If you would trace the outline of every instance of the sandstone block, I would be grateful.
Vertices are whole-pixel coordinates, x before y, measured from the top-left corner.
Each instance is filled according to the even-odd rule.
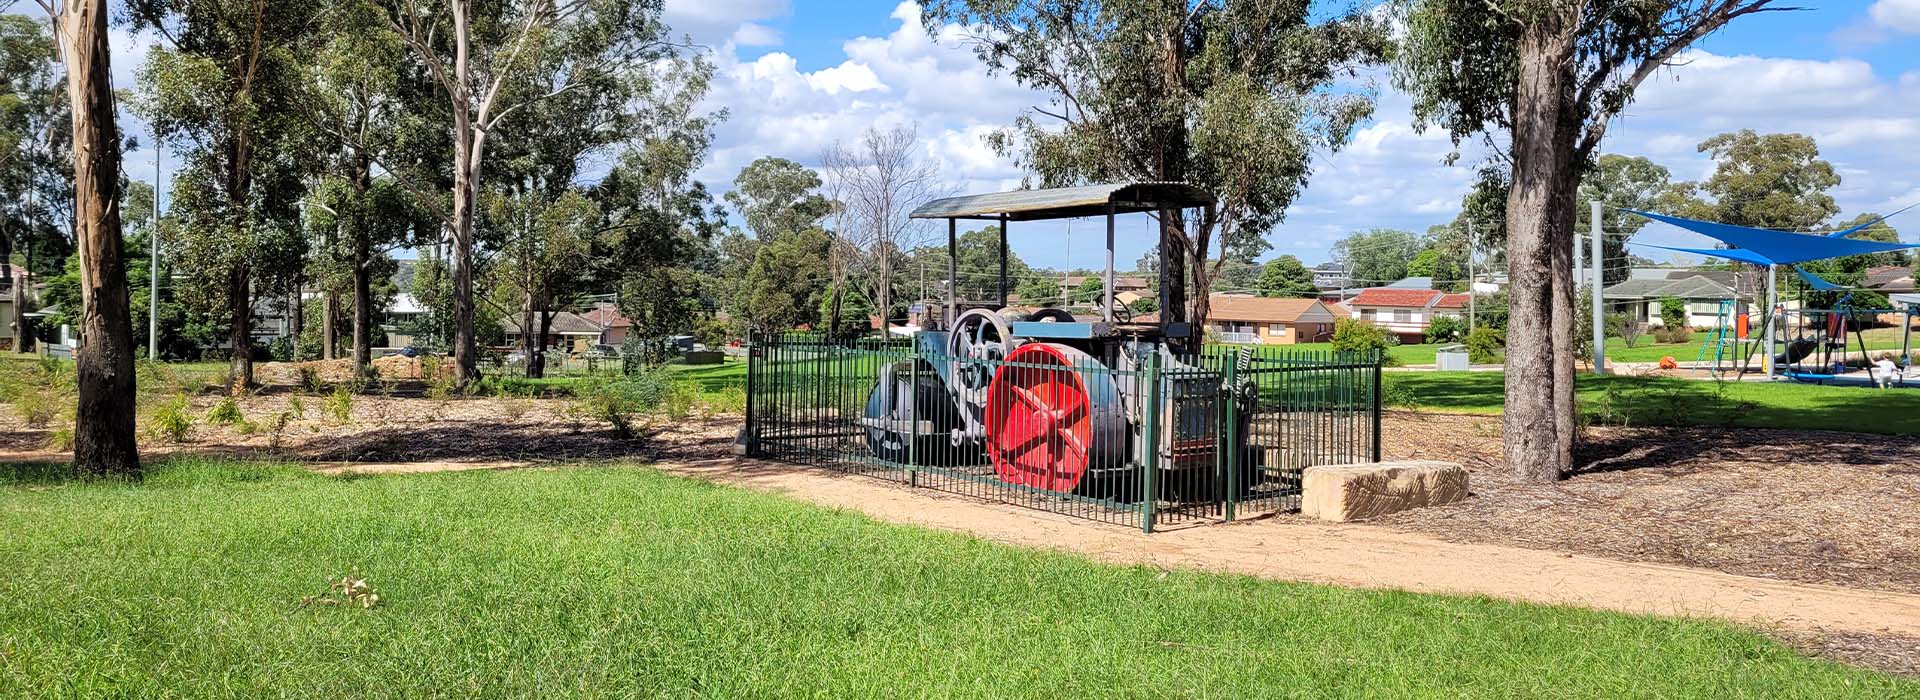
[[[1308,467],[1304,472],[1301,510],[1302,514],[1330,521],[1343,522],[1368,519],[1413,508],[1446,504],[1463,500],[1468,495],[1468,474],[1460,464],[1433,461],[1406,461]]]

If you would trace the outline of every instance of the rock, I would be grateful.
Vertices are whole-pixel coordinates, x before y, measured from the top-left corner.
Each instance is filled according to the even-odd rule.
[[[1343,522],[1373,518],[1413,508],[1446,504],[1464,500],[1468,493],[1468,472],[1459,464],[1434,461],[1405,461],[1309,467],[1305,470],[1301,503],[1302,514],[1330,521]]]

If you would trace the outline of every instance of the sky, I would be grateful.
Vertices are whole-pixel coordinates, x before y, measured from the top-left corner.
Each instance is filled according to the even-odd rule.
[[[995,155],[982,138],[1046,99],[1005,77],[989,75],[948,25],[928,34],[913,3],[785,0],[666,0],[666,21],[707,50],[719,70],[705,106],[729,111],[698,178],[723,193],[742,166],[763,155],[781,156],[812,166],[835,141],[853,141],[869,126],[914,126],[922,139],[923,156],[936,164],[954,192],[973,193],[1018,188],[1024,174],[1009,160]],[[1704,180],[1713,166],[1695,147],[1713,134],[1740,129],[1811,134],[1844,179],[1833,192],[1845,219],[1864,211],[1888,212],[1920,201],[1920,0],[1798,2],[1813,9],[1745,17],[1698,44],[1674,67],[1662,70],[1641,87],[1637,101],[1611,126],[1602,151],[1648,157],[1670,168],[1676,180]],[[1268,257],[1292,253],[1310,264],[1326,260],[1333,242],[1353,231],[1386,226],[1419,232],[1454,219],[1477,162],[1471,152],[1455,166],[1443,162],[1454,147],[1443,132],[1416,130],[1407,97],[1376,78],[1358,86],[1377,94],[1377,110],[1343,149],[1317,155],[1310,184],[1267,238],[1274,246]],[[1011,229],[1010,244],[1028,264],[1055,268],[1100,266],[1099,221],[1019,225]],[[153,40],[116,31],[111,38],[116,82],[126,88]],[[1151,245],[1144,215],[1122,220],[1116,256],[1125,268]],[[1703,246],[1709,241],[1653,223],[1635,241]],[[151,148],[128,154],[128,176],[151,181],[154,154]],[[1908,241],[1920,240],[1920,208],[1892,221]]]

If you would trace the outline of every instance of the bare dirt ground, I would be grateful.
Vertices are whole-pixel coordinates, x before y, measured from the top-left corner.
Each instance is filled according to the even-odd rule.
[[[250,427],[198,424],[185,444],[149,442],[148,451],[305,461],[328,471],[405,472],[509,468],[551,463],[651,461],[668,471],[770,491],[891,521],[957,530],[1004,542],[1072,551],[1108,561],[1226,571],[1338,585],[1467,594],[1646,613],[1711,616],[1754,624],[1809,651],[1893,672],[1920,673],[1920,442],[1842,433],[1745,430],[1598,430],[1578,454],[1581,471],[1563,482],[1544,484],[1509,479],[1501,468],[1499,418],[1395,412],[1385,422],[1389,457],[1455,460],[1472,470],[1473,496],[1463,504],[1395,515],[1369,524],[1336,526],[1289,515],[1142,536],[1132,530],[825,471],[732,457],[727,448],[739,418],[694,416],[682,421],[656,420],[646,440],[622,440],[562,399],[432,399],[416,396],[357,396],[346,422],[325,414],[325,398],[280,390],[245,398],[239,403]],[[43,448],[47,435],[8,412],[0,416],[0,460],[60,459]],[[193,398],[194,415],[203,417],[218,397]]]

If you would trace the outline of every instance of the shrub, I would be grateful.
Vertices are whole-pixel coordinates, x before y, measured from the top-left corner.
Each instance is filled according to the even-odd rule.
[[[305,410],[304,403],[300,397],[296,395],[289,397],[288,406],[288,412],[291,413],[293,418],[300,419],[305,417]]]
[[[1426,342],[1430,344],[1453,342],[1457,341],[1466,333],[1465,323],[1460,318],[1453,316],[1437,316],[1430,321],[1424,336]]]
[[[1668,326],[1656,330],[1654,334],[1657,342],[1668,344],[1683,344],[1691,342],[1692,329],[1685,326]]]
[[[1686,304],[1682,299],[1667,297],[1660,300],[1661,309],[1660,314],[1664,325],[1669,328],[1684,328],[1687,324],[1687,311]]]
[[[327,415],[337,422],[344,423],[351,422],[354,393],[346,386],[340,386],[327,398],[324,408]]]
[[[154,408],[150,416],[148,431],[150,435],[160,440],[173,443],[185,442],[190,435],[195,420],[190,411],[190,406],[186,395],[177,395]]]
[[[665,371],[649,370],[626,375],[584,378],[576,387],[575,411],[609,424],[622,438],[634,437],[636,421],[644,414],[659,410],[676,419],[684,418],[690,411],[695,396],[689,388],[672,380]]]
[[[1504,331],[1481,325],[1467,335],[1465,342],[1468,350],[1470,362],[1476,364],[1490,364],[1500,362],[1504,349]]]
[[[211,408],[205,418],[206,422],[213,425],[231,425],[244,422],[244,417],[234,398],[229,396]]]
[[[310,366],[298,366],[297,370],[299,384],[302,390],[313,393],[318,393],[326,387],[321,379],[317,369]]]
[[[72,451],[74,444],[74,430],[72,424],[66,424],[55,429],[48,434],[46,445],[48,449],[57,452]]]
[[[1412,407],[1416,405],[1416,396],[1411,386],[1405,382],[1397,373],[1382,374],[1381,401],[1384,406],[1393,407]]]
[[[1389,365],[1394,364],[1393,359],[1386,355],[1386,350],[1397,343],[1395,338],[1384,329],[1367,322],[1353,319],[1340,319],[1336,323],[1334,332],[1331,339],[1332,346],[1336,351],[1366,354],[1378,352]]]
[[[19,391],[12,401],[16,411],[30,428],[45,428],[58,413],[59,403],[50,391],[34,387],[28,387]]]

